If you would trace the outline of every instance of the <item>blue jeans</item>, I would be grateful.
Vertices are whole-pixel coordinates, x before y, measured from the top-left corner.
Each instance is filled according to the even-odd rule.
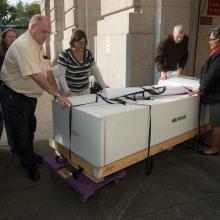
[[[155,67],[154,76],[154,83],[155,85],[159,83],[158,82],[160,78],[160,73]]]

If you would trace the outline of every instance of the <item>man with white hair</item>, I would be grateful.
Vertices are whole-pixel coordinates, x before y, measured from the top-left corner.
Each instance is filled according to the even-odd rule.
[[[169,35],[166,39],[161,40],[157,49],[156,55],[155,57],[156,79],[156,84],[158,80],[158,79],[165,80],[169,77],[169,72],[172,72],[172,74],[178,75],[182,73],[182,71],[186,64],[188,57],[188,45],[189,37],[184,34],[183,25],[176,25],[173,30],[173,33]]]
[[[51,25],[50,21],[47,17],[40,15],[35,15],[30,19],[28,30],[15,41],[7,51],[2,68],[1,77],[0,77],[3,82],[2,88],[1,101],[4,112],[7,112],[14,143],[14,147],[18,156],[20,159],[24,168],[27,169],[28,175],[31,180],[38,180],[40,177],[37,167],[37,163],[42,163],[42,157],[36,154],[33,149],[34,133],[36,129],[36,118],[34,114],[35,112],[37,102],[37,98],[42,95],[44,90],[56,97],[64,106],[68,106],[72,105],[68,98],[59,94],[58,87],[56,83],[51,69],[43,48],[43,44],[50,35],[51,31]]]

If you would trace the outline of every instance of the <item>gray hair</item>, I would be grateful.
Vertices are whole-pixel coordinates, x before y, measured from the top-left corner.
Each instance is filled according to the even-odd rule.
[[[33,15],[29,22],[29,27],[30,27],[34,24],[38,24],[44,19],[50,20],[49,19],[49,18],[45,16],[38,14],[34,14],[36,15]]]
[[[220,41],[220,28],[216,27],[217,28],[212,29],[210,33],[209,32],[209,37],[212,33],[214,35],[212,36]]]
[[[173,32],[180,33],[184,33],[183,25],[179,24],[175,26],[174,27]]]

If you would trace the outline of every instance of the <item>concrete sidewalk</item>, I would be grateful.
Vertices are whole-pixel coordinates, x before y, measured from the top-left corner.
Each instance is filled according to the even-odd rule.
[[[91,197],[85,204],[80,201],[78,193],[68,186],[62,178],[54,174],[46,167],[40,168],[41,180],[37,182],[32,182],[26,177],[26,173],[22,168],[16,156],[11,154],[6,146],[0,146],[0,219],[5,220],[51,220],[62,220],[66,219],[81,220],[108,220],[119,219],[128,220],[133,219],[137,220],[142,219],[152,220],[156,219],[167,220],[201,220],[199,219],[220,220],[220,156],[203,156],[198,154],[193,150],[188,148],[182,144],[171,151],[159,154],[154,157],[154,168],[151,176],[145,176],[144,171],[145,162],[142,162],[127,168],[127,176],[117,184],[112,183],[102,188],[96,192],[95,196]],[[37,153],[45,155],[53,152],[48,145],[48,141],[39,141],[35,143]]]

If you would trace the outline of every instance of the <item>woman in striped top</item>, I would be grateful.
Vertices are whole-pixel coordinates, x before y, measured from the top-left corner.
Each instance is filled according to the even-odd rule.
[[[108,87],[104,82],[99,70],[95,63],[94,59],[91,52],[86,48],[87,44],[87,38],[85,33],[81,30],[76,30],[71,37],[70,43],[70,48],[63,51],[59,54],[58,61],[58,78],[61,88],[66,96],[86,94],[90,93],[89,92],[89,76],[93,74],[96,80],[102,88]]]

